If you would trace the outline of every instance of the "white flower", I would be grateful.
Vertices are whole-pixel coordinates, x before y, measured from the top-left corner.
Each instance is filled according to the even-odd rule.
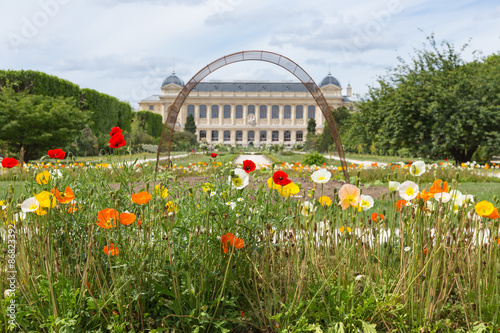
[[[397,191],[400,185],[400,183],[395,181],[389,181],[389,191]]]
[[[26,213],[35,211],[39,208],[39,204],[38,200],[34,197],[29,197],[31,198],[26,199],[21,205],[22,212]]]
[[[241,215],[238,213],[236,213],[236,217],[239,217]]]
[[[301,211],[304,216],[307,217],[315,213],[316,208],[313,203],[309,201],[305,201],[303,204],[302,209]]]
[[[210,192],[210,196],[215,196],[217,193],[218,192],[212,191]]]
[[[231,201],[227,202],[226,201],[226,205],[230,206],[232,210],[236,207],[236,203]]]
[[[462,196],[462,194],[459,190],[455,189],[454,189],[450,191],[450,193],[452,197],[452,199],[456,199]]]
[[[355,278],[356,282],[357,281],[361,280],[364,276],[365,275],[357,275]]]
[[[472,204],[476,201],[474,201],[474,197],[471,195],[463,195],[459,198],[461,199],[463,204],[468,205]]]
[[[234,169],[234,176],[229,176],[228,181],[231,185],[233,189],[241,189],[245,187],[249,184],[249,177],[247,173],[242,169],[240,168],[236,168],[238,169]]]
[[[327,170],[323,168],[320,169],[316,171],[311,175],[311,179],[316,183],[326,183],[330,180],[331,176],[331,173]]]
[[[419,176],[423,174],[426,170],[425,162],[421,161],[415,161],[417,162],[413,162],[410,168],[410,174],[414,176]]]
[[[371,196],[367,195],[361,195],[361,199],[359,204],[361,209],[364,211],[365,211],[373,207],[374,203],[374,199]]]
[[[406,181],[400,185],[398,189],[399,193],[402,199],[409,201],[409,200],[413,200],[419,193],[419,188],[417,184],[411,181]]]
[[[439,202],[446,203],[450,201],[452,197],[453,196],[449,193],[445,192],[439,192],[441,193],[437,193],[434,195],[434,199]]]
[[[411,248],[407,246],[407,247],[404,248],[405,253],[406,252],[410,251]]]
[[[237,199],[238,202],[240,202],[244,201],[244,199],[240,197],[240,198]]]

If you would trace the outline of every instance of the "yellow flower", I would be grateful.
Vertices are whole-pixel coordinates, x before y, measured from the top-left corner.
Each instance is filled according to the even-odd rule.
[[[37,215],[43,215],[47,214],[48,209],[52,208],[56,205],[57,201],[54,195],[51,193],[47,191],[43,191],[40,193],[35,195],[35,197],[39,204],[39,208],[35,211]]]
[[[205,193],[209,193],[213,191],[214,187],[214,185],[210,183],[204,183],[202,187],[202,189]]]
[[[277,190],[283,197],[289,197],[296,194],[300,192],[300,188],[294,183],[292,182],[286,185],[287,186],[282,186],[275,183],[274,182],[272,177],[267,180],[267,184],[269,188]]]
[[[177,212],[177,208],[175,204],[174,205],[173,201],[168,201],[165,206],[168,212],[172,212],[176,213]]]
[[[339,231],[342,235],[344,231],[347,231],[350,235],[351,231],[351,228],[349,227],[342,226],[339,230]]]
[[[495,208],[492,203],[482,200],[484,201],[478,202],[475,206],[475,210],[478,215],[483,217],[492,214]]]
[[[332,202],[331,198],[327,196],[321,196],[318,200],[321,205],[323,206],[327,205],[325,206],[330,206]]]
[[[164,186],[160,187],[160,185],[155,185],[154,193],[155,191],[155,193],[163,198],[169,197],[168,196],[168,189],[165,187]]]
[[[36,180],[38,184],[48,184],[50,177],[50,173],[47,171],[43,171],[36,176]]]

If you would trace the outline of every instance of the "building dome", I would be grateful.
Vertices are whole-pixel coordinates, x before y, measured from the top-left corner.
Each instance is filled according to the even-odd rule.
[[[341,87],[341,85],[339,81],[329,73],[328,74],[321,82],[319,86],[320,87],[327,86],[325,85],[331,84],[335,85],[339,87]]]
[[[163,82],[162,87],[172,83],[182,87],[184,86],[184,82],[177,76],[176,77],[175,72],[172,72],[172,74],[166,78]]]

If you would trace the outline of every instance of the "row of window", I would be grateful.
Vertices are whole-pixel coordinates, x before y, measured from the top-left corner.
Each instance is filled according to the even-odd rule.
[[[255,132],[252,130],[247,132],[247,142],[255,141]],[[223,141],[231,141],[231,131],[227,130],[223,132]],[[211,135],[212,141],[218,141],[219,137],[219,130],[212,130]],[[271,141],[276,142],[274,141],[279,141],[279,131],[272,131],[271,136]],[[267,141],[267,131],[260,131],[260,142]],[[243,131],[236,131],[235,136],[236,134],[236,141],[243,141]],[[284,141],[291,141],[291,131],[284,131]],[[296,141],[303,141],[303,131],[296,131]],[[207,133],[205,130],[201,130],[199,133],[200,140],[207,137]]]
[[[268,109],[267,105],[259,105],[259,115],[260,119],[267,119]],[[304,107],[298,104],[295,108],[295,119],[303,119]],[[283,119],[291,119],[292,111],[292,105],[285,105],[283,109],[284,110]],[[307,115],[308,119],[315,118],[316,106],[310,104],[307,108]],[[231,105],[223,105],[223,118],[228,119],[232,118],[231,115]],[[235,119],[243,119],[243,105],[236,105],[235,110]],[[271,119],[279,119],[279,105],[272,105],[271,110]],[[199,118],[207,118],[207,105],[199,105]],[[219,118],[219,105],[211,105],[211,118]],[[191,115],[195,116],[195,105],[187,105],[188,116]],[[248,105],[248,114],[254,114],[255,116],[256,109],[255,105]]]

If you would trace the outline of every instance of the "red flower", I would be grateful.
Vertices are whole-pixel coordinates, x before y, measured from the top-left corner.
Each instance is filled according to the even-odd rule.
[[[288,179],[288,175],[283,171],[276,171],[273,176],[273,180],[275,184],[282,186],[285,186],[291,183],[292,181]]]
[[[216,158],[217,157],[217,153],[211,153],[211,155],[209,155],[213,158]]]
[[[56,149],[52,150],[49,150],[48,153],[49,157],[55,159],[64,159],[66,154],[62,149]]]
[[[255,170],[256,168],[256,167],[255,163],[251,160],[244,160],[243,163],[243,170],[248,173],[249,173]]]
[[[2,167],[5,168],[12,168],[18,165],[19,163],[17,159],[13,158],[5,157],[7,158],[3,158],[2,163]]]
[[[395,203],[395,207],[398,212],[401,212],[404,206],[405,207],[406,205],[406,201],[404,200],[399,200]]]
[[[122,130],[118,127],[113,127],[110,133],[111,138],[112,137],[116,134],[122,134]]]
[[[119,133],[117,133],[113,135],[109,141],[109,144],[111,148],[118,148],[126,145],[126,142],[123,135]]]
[[[236,249],[240,249],[244,247],[244,241],[241,239],[237,238],[234,234],[230,233],[226,233],[225,235],[221,236],[221,240],[223,248],[224,253],[227,254],[229,250],[228,246],[228,242],[229,242],[229,246],[231,246],[235,248]]]

